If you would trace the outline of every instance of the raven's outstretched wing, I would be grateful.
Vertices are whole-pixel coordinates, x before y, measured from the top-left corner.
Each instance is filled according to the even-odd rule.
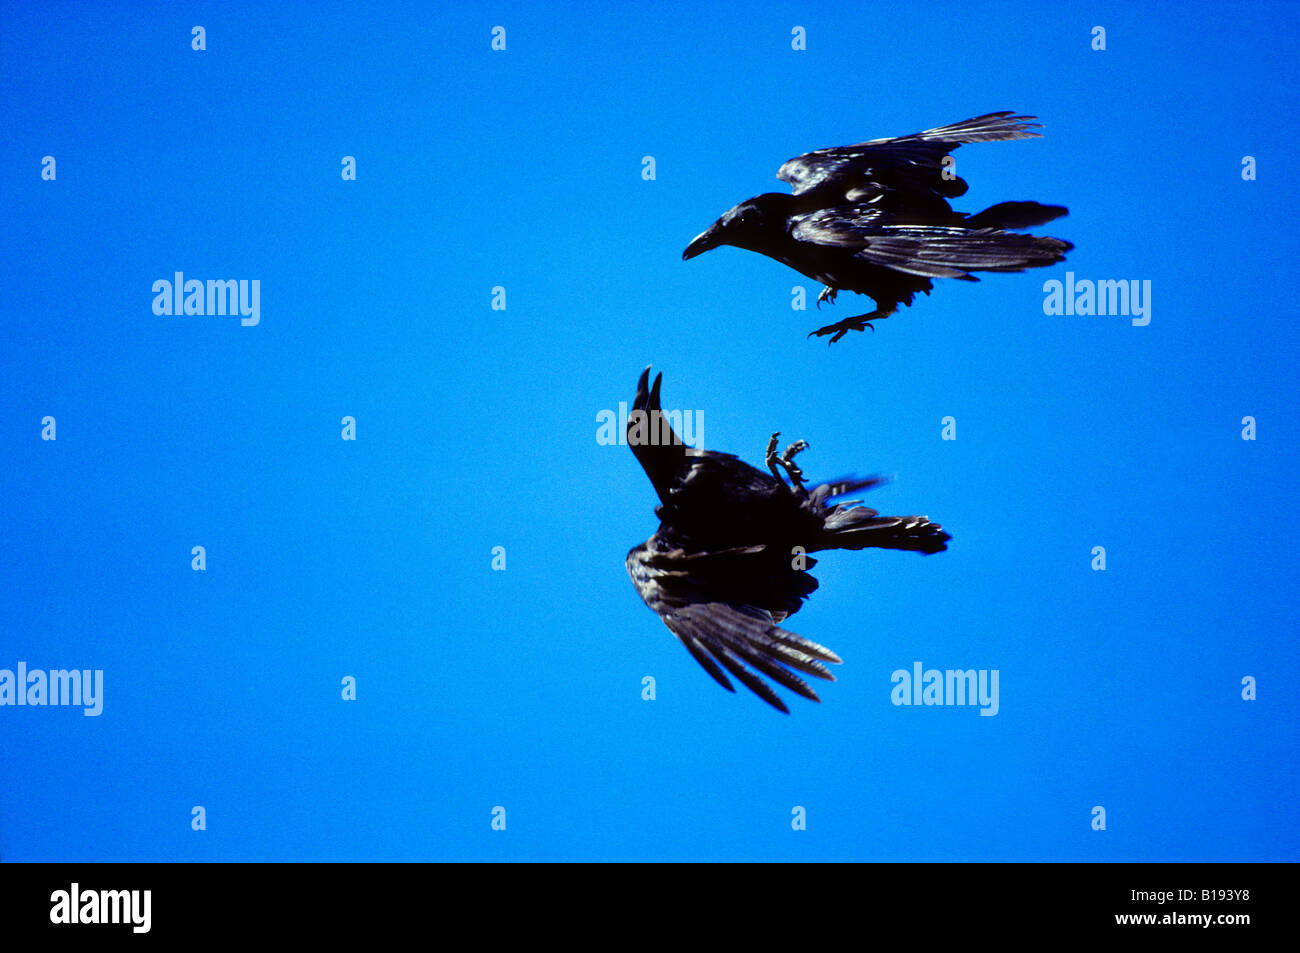
[[[860,204],[830,208],[795,217],[791,235],[799,241],[854,250],[855,257],[896,271],[932,278],[970,278],[968,271],[1018,272],[1030,267],[1046,266],[1064,260],[1064,254],[1073,247],[1071,243],[1055,238],[1021,234],[992,228],[969,228],[958,226],[895,224],[897,217],[869,206]]]
[[[842,660],[827,648],[776,626],[772,612],[746,601],[727,581],[736,579],[735,564],[750,559],[765,561],[762,545],[716,553],[688,554],[679,549],[666,549],[657,535],[627,554],[627,569],[641,597],[717,682],[729,691],[735,691],[725,672],[730,673],[769,704],[787,714],[788,708],[758,672],[811,701],[821,701],[814,690],[791,669],[828,680],[835,679],[824,663],[838,663]],[[788,593],[795,608],[816,583],[807,573],[791,573],[790,579],[807,591]]]
[[[661,373],[656,376],[652,387],[648,387],[650,367],[646,366],[639,379],[636,393],[627,424],[627,439],[635,455],[653,484],[662,502],[668,503],[670,490],[686,468],[686,448],[662,413],[660,398]]]
[[[955,175],[944,176],[943,159],[962,144],[1038,137],[1036,117],[1015,115],[1012,111],[1001,111],[972,118],[960,122],[901,137],[872,140],[852,145],[816,150],[784,162],[776,176],[791,185],[794,195],[823,194],[827,201],[874,202],[893,207],[885,198],[891,193],[899,193],[913,205],[925,198],[942,200],[965,194],[968,185]]]

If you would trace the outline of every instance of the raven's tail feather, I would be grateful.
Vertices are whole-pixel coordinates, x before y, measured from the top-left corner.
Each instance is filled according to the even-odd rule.
[[[1042,126],[1032,121],[1038,117],[1017,115],[1012,111],[1001,111],[975,117],[900,138],[901,140],[914,139],[929,141],[939,140],[958,144],[991,141],[1003,141],[1038,137],[1042,134],[1032,130]]]
[[[911,551],[932,554],[945,550],[950,536],[941,527],[924,516],[882,517],[875,510],[847,503],[834,508],[826,518],[821,549],[846,549],[881,548]]]
[[[1012,201],[1000,203],[967,218],[965,224],[974,228],[989,228],[1013,230],[1026,229],[1042,225],[1068,214],[1068,209],[1061,206],[1050,206],[1031,201]]]
[[[856,252],[856,257],[896,271],[932,278],[964,278],[971,271],[1018,272],[1027,268],[1047,266],[1064,260],[1065,253],[1074,248],[1071,243],[1057,238],[1028,235],[994,229],[973,230],[961,227],[921,225],[887,226],[883,235],[871,237],[868,244]]]

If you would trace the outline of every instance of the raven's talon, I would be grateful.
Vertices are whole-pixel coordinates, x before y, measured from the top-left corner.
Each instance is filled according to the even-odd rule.
[[[834,304],[838,290],[828,285],[825,285],[816,302],[818,311],[823,301]]]
[[[781,432],[776,432],[771,435],[765,454],[765,463],[777,481],[782,482],[775,466],[781,461],[776,452],[777,443]]]
[[[815,335],[819,336],[832,335],[828,344],[832,344],[842,338],[849,330],[860,331],[869,329],[874,333],[875,328],[873,322],[885,319],[896,312],[892,309],[887,311],[880,310],[847,318],[836,324],[827,326],[810,333],[809,337]]]
[[[861,326],[854,323],[850,319],[845,321],[818,329],[808,335],[810,337],[831,335],[827,345],[833,344],[846,335],[849,330],[862,330]]]
[[[779,460],[787,472],[791,481],[799,492],[804,492],[803,479],[803,471],[793,462],[793,458],[799,453],[807,449],[809,445],[804,440],[800,439],[789,445]]]
[[[784,469],[795,491],[800,494],[807,494],[803,484],[803,472],[793,461],[794,456],[808,448],[807,442],[803,440],[797,440],[789,445],[783,455],[777,456],[776,447],[780,432],[776,432],[770,437],[765,456],[766,464],[776,480],[784,486],[784,482],[777,469],[778,465]]]

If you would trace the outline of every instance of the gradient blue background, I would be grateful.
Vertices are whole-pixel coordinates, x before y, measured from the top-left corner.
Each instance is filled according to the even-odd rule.
[[[104,669],[105,711],[0,707],[0,855],[6,860],[1298,860],[1297,815],[1295,142],[1294,5],[1076,5],[767,4],[610,12],[596,5],[362,6],[326,4],[34,4],[0,3],[3,345],[0,349],[0,667]],[[653,490],[627,448],[596,444],[596,413],[631,400],[637,374],[648,362],[664,372],[664,405],[703,412],[705,444],[757,462],[772,430],[812,443],[802,462],[812,479],[852,471],[896,474],[869,502],[884,512],[929,513],[955,535],[946,554],[836,553],[819,562],[820,591],[790,625],[845,658],[819,706],[794,698],[790,717],[718,689],[635,594],[622,560],[655,529]],[[785,187],[772,177],[783,159],[814,148],[910,132],[1001,108],[1040,115],[1044,139],[966,147],[956,154],[969,212],[1011,198],[1067,204],[1071,215],[1043,230],[1075,242],[1067,266],[940,287],[878,328],[829,348],[806,332],[871,305],[847,295],[830,311],[791,312],[790,288],[818,286],[768,259],[727,247],[683,264],[684,245],[735,201]],[[999,669],[1002,709],[893,707],[889,673],[919,660],[929,667]],[[1042,282],[1065,275],[1152,280],[1153,319],[1044,316]],[[187,277],[261,279],[262,321],[152,315],[153,280]],[[341,156],[357,156],[358,181],[340,181]],[[508,51],[488,49],[495,24],[508,27]],[[358,678],[358,701],[340,701],[342,676]],[[1259,181],[1241,180],[1242,155],[1258,158]],[[191,546],[207,547],[208,571],[190,570]],[[39,439],[42,416],[58,418],[57,442]],[[1258,678],[1259,700],[1240,700],[1242,676]],[[489,309],[492,286],[507,287],[508,311]],[[207,52],[189,49],[193,24],[207,28]],[[789,49],[794,24],[808,29],[807,52]],[[208,830],[190,831],[191,806],[206,807]],[[356,443],[339,439],[344,414],[358,419]],[[1258,418],[1258,441],[1240,439],[1242,416]],[[492,806],[507,807],[508,830],[490,830]],[[1108,50],[1089,49],[1095,24],[1108,28]],[[1107,547],[1108,571],[1090,570],[1094,545]],[[45,154],[57,157],[57,182],[39,178]],[[657,678],[657,701],[640,699],[642,676]],[[1094,804],[1108,810],[1104,834],[1089,827]],[[657,158],[657,180],[641,180],[641,156]],[[959,422],[956,442],[939,439],[945,415]],[[495,545],[507,547],[507,571],[490,570]],[[790,829],[794,805],[807,808],[807,831]]]

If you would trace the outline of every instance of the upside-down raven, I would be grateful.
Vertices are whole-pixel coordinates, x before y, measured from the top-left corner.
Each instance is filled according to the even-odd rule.
[[[733,207],[686,247],[683,260],[724,244],[762,253],[825,285],[817,301],[834,301],[838,291],[847,290],[872,297],[878,309],[819,329],[809,335],[831,335],[831,344],[850,330],[860,331],[895,312],[900,304],[911,304],[916,292],[930,293],[933,277],[978,281],[969,271],[1017,272],[1060,262],[1073,244],[1059,239],[1021,234],[1011,230],[1039,226],[1068,213],[1066,208],[1027,201],[1002,202],[972,216],[953,210],[946,200],[965,194],[968,185],[951,171],[950,153],[962,144],[1039,137],[1033,118],[1004,110],[911,135],[813,151],[784,162],[776,176],[792,185],[792,194],[764,193]]]
[[[765,460],[771,476],[728,454],[683,446],[660,408],[661,373],[648,390],[649,367],[641,374],[627,426],[627,439],[660,498],[658,532],[627,554],[626,567],[641,597],[717,682],[734,693],[727,671],[782,713],[789,710],[761,674],[814,702],[821,699],[795,671],[834,681],[826,664],[842,660],[825,647],[777,627],[819,586],[809,571],[817,561],[805,554],[830,549],[888,548],[932,554],[945,549],[950,536],[925,516],[884,517],[855,501],[831,502],[846,494],[885,483],[881,477],[839,479],[808,489],[793,458],[808,446],[798,440],[777,456],[777,432],[769,441]],[[778,467],[788,476],[789,485],[779,476]]]

